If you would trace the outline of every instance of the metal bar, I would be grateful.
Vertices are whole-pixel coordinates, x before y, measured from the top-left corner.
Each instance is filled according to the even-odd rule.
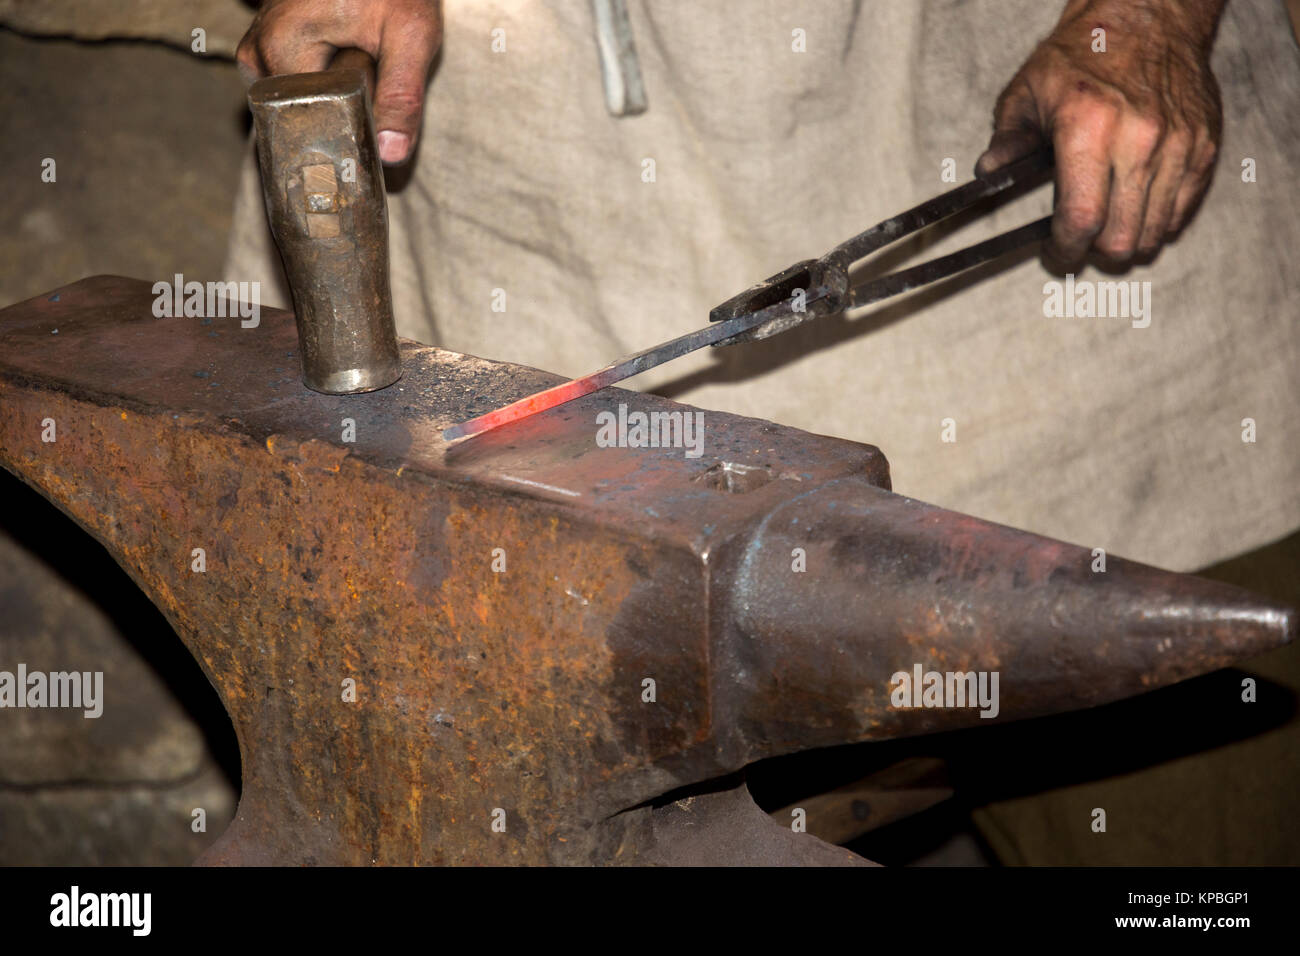
[[[686,354],[744,332],[789,311],[788,303],[781,302],[759,312],[741,315],[727,321],[708,325],[658,345],[627,355],[588,375],[565,382],[519,400],[486,414],[449,427],[442,433],[445,440],[454,441],[473,436],[534,415],[582,397]]]

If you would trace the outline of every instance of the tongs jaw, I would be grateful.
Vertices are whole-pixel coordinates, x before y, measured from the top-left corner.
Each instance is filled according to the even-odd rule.
[[[1045,217],[952,254],[876,278],[850,289],[849,270],[856,262],[890,244],[1016,186],[1032,183],[1053,166],[1052,151],[1044,149],[886,220],[844,242],[821,259],[802,260],[710,310],[709,322],[719,322],[757,313],[787,300],[791,308],[752,328],[713,343],[715,348],[768,338],[815,318],[836,314],[943,279],[1050,234],[1051,217]]]
[[[807,320],[837,313],[846,307],[845,298],[848,288],[848,276],[846,271],[825,259],[808,259],[795,264],[744,291],[712,309],[709,315],[710,322],[718,322],[761,311],[788,300],[791,311],[753,329],[738,334],[714,344],[718,346],[763,339],[779,334]]]

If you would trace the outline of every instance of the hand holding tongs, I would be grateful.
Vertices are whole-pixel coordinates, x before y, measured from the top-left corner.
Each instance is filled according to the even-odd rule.
[[[941,280],[1050,235],[1050,215],[962,250],[849,287],[849,270],[856,262],[887,245],[964,210],[985,199],[1031,180],[1052,167],[1052,152],[1044,149],[882,222],[843,243],[821,258],[802,261],[714,308],[710,313],[710,325],[653,347],[628,355],[589,375],[553,387],[444,430],[444,438],[450,441],[474,435],[560,405],[708,345],[724,346],[771,337],[810,320],[847,311]]]

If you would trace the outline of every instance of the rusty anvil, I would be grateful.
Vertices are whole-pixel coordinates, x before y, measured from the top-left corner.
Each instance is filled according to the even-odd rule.
[[[401,340],[402,381],[383,391],[351,396],[319,395],[299,382],[294,316],[264,309],[260,324],[154,317],[149,283],[97,276],[0,311],[0,461],[95,536],[160,608],[204,669],[232,718],[242,754],[243,792],[235,822],[203,858],[209,863],[494,863],[851,862],[861,858],[771,820],[740,785],[664,803],[664,794],[727,776],[768,755],[991,723],[970,707],[895,707],[890,697],[895,673],[999,671],[1001,721],[1099,705],[1219,668],[1292,639],[1294,612],[1232,587],[1112,558],[1095,574],[1090,551],[891,494],[887,463],[877,448],[722,413],[706,412],[705,455],[692,460],[679,448],[597,447],[596,413],[618,407],[673,414],[686,408],[653,396],[610,388],[452,449],[440,437],[445,426],[556,382],[558,376]]]

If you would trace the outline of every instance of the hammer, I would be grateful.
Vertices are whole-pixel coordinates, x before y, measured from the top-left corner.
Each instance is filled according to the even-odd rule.
[[[305,386],[326,394],[348,394],[380,390],[402,377],[390,291],[385,190],[369,103],[376,64],[363,50],[341,49],[325,72],[271,76],[254,83],[247,96],[254,120],[260,170],[269,222],[292,293]]]

